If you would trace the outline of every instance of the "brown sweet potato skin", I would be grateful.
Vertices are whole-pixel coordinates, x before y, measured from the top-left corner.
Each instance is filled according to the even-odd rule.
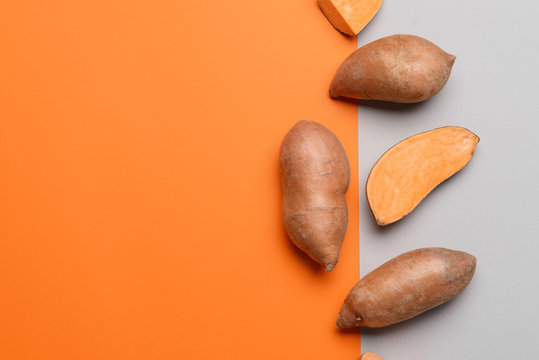
[[[452,299],[464,290],[471,280],[476,266],[476,258],[468,253],[441,248],[424,248],[411,251],[398,256],[387,262],[368,274],[355,285],[345,300],[337,320],[338,328],[361,327],[381,327],[391,325],[411,318]]]
[[[338,139],[332,132],[322,125],[311,121],[300,121],[289,131],[283,140],[280,151],[280,166],[282,189],[282,215],[285,228],[292,242],[325,267],[327,272],[331,271],[335,266],[339,258],[340,250],[346,231],[348,220],[348,211],[345,196],[350,183],[350,167],[344,148]]]
[[[354,51],[339,67],[330,86],[330,96],[335,98],[367,99],[403,103],[414,103],[423,101],[437,94],[445,85],[449,77],[456,57],[447,53],[431,42],[423,38],[411,35],[393,35],[372,42]]]

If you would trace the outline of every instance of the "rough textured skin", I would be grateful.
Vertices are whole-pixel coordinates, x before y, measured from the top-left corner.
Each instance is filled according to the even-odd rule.
[[[338,328],[361,327],[381,327],[391,325],[411,318],[452,299],[464,290],[471,280],[476,266],[476,258],[468,253],[441,248],[424,248],[405,253],[387,262],[368,274],[355,285],[345,300],[337,320]]]
[[[413,35],[393,35],[372,42],[354,51],[339,67],[330,86],[330,96],[334,98],[368,99],[402,103],[414,103],[423,101],[433,96],[441,90],[449,78],[456,57],[447,53],[434,44],[427,40]]]
[[[358,360],[383,360],[382,358],[375,354],[371,352],[367,352],[363,354]]]
[[[327,272],[331,271],[335,266],[339,258],[340,250],[346,231],[348,220],[348,212],[345,196],[350,183],[350,167],[344,148],[336,136],[329,130],[320,124],[310,121],[300,121],[288,132],[283,141],[280,150],[280,168],[283,196],[282,211],[283,221],[287,232],[293,243],[325,267]]]
[[[435,188],[441,183],[462,169],[471,160],[480,137],[465,128],[452,126],[435,129],[412,136],[400,142],[385,152],[372,168],[366,183],[366,194],[368,203],[376,220],[379,225],[388,225],[406,216]]]

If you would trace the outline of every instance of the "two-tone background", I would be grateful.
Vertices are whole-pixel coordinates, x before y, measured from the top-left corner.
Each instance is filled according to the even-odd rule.
[[[538,7],[535,3],[408,1],[385,0],[379,13],[357,38],[346,38],[332,28],[313,0],[259,2],[241,1],[33,1],[0,1],[0,359],[10,359],[295,359],[355,359],[362,351],[376,351],[386,359],[428,359],[533,357],[538,298],[536,258],[538,225],[537,96],[539,92]],[[352,165],[352,185],[347,195],[351,219],[340,262],[332,273],[326,274],[287,240],[280,218],[279,145],[284,134],[300,118],[322,122],[340,137]],[[341,302],[361,274],[367,272],[398,253],[422,246],[442,246],[469,251],[478,257],[478,270],[470,286],[457,300],[405,324],[381,330],[342,333],[333,327]],[[426,37],[458,57],[446,89],[428,102],[414,106],[362,106],[330,100],[326,90],[339,63],[358,46],[393,33],[410,33]],[[408,135],[445,125],[466,126],[482,138],[471,164],[428,197],[408,218],[381,231],[374,224],[362,193],[370,166],[387,148]]]

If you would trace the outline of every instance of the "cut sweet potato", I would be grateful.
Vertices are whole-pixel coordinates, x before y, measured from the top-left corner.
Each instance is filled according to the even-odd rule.
[[[382,3],[382,0],[319,0],[319,5],[322,10],[332,25],[338,30],[348,35],[354,36],[358,34],[371,20],[378,11]]]
[[[382,358],[375,354],[371,352],[366,352],[357,360],[383,360]]]
[[[373,166],[366,183],[366,194],[369,205],[378,225],[388,225],[400,219],[408,214],[439,184],[463,168],[471,158],[479,139],[475,134],[466,129],[459,127],[442,127],[413,136],[402,141],[387,151]]]

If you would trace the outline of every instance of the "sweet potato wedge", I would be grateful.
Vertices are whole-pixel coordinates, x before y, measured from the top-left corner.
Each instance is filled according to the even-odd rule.
[[[318,0],[319,6],[330,22],[336,29],[345,34],[353,36],[358,34],[371,20],[378,11],[382,3],[382,0]]]
[[[371,352],[366,352],[357,360],[383,360],[382,358],[375,354]]]
[[[469,161],[474,153],[479,137],[468,130],[460,127],[451,126],[439,128],[412,136],[400,142],[388,150],[374,165],[368,177],[366,185],[366,194],[369,205],[378,225],[388,225],[402,218],[408,214],[439,184],[463,168]]]

